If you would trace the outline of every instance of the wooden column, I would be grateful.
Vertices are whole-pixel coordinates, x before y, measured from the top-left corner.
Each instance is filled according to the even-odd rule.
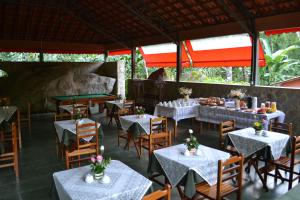
[[[252,51],[251,68],[250,81],[250,85],[253,86],[258,85],[258,79],[259,61],[259,33],[256,32],[251,35],[252,39]]]
[[[177,45],[177,49],[176,62],[177,62],[176,69],[176,82],[180,82],[181,75],[182,71],[182,41],[179,42],[175,45]]]
[[[107,62],[108,55],[108,51],[104,51],[104,62]]]
[[[131,79],[135,79],[136,77],[136,49],[135,47],[131,49]]]

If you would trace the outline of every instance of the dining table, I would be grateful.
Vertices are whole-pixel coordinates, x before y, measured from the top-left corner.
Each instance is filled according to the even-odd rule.
[[[268,130],[270,122],[275,119],[278,122],[283,123],[285,119],[285,113],[282,111],[278,110],[274,112],[268,113],[258,113],[254,110],[244,109],[238,109],[229,107],[221,106],[217,106],[199,105],[198,110],[198,115],[196,118],[197,121],[206,122],[216,124],[218,124],[224,121],[231,120],[235,120],[236,124],[236,128],[245,128],[253,126],[253,125],[256,121],[260,121],[265,120],[264,126],[264,130]]]
[[[109,177],[110,181],[111,182],[105,183],[95,180],[91,183],[85,182],[85,177],[87,174],[91,174],[90,166],[85,166],[81,167],[53,173],[54,185],[56,186],[52,188],[52,195],[62,200],[129,200],[141,200],[146,193],[151,190],[152,182],[125,164],[120,161],[116,160],[111,160],[111,162],[105,170],[105,175]]]
[[[136,143],[136,139],[137,139],[142,135],[146,134],[150,134],[150,119],[153,119],[158,117],[153,115],[148,114],[145,114],[141,115],[129,115],[121,116],[120,119],[121,128],[128,133],[128,138],[126,144],[124,148],[126,149],[130,144],[131,140],[134,143],[136,150],[139,156],[139,154],[138,147]]]
[[[199,155],[195,155],[187,156],[184,153],[187,149],[186,145],[182,144],[178,144],[170,147],[155,150],[150,159],[148,167],[148,173],[150,176],[157,173],[162,174],[165,176],[172,187],[178,187],[179,193],[183,192],[186,197],[192,198],[196,193],[195,184],[205,181],[211,186],[217,184],[218,168],[218,161],[220,160],[224,161],[230,158],[230,154],[226,152],[206,146],[202,145],[198,146]],[[180,191],[180,186],[184,186],[184,191]]]
[[[248,128],[242,129],[230,132],[225,136],[225,140],[224,142],[225,146],[230,145],[234,147],[241,154],[243,154],[246,159],[250,162],[248,168],[246,168],[249,173],[250,168],[249,167],[253,166],[257,174],[262,182],[265,189],[268,190],[265,178],[262,175],[262,169],[267,167],[269,160],[275,160],[279,159],[281,155],[290,151],[290,135],[264,130],[260,133],[256,132],[254,128],[250,127]],[[258,158],[265,162],[265,166],[259,168],[258,161],[257,157]]]
[[[62,144],[68,146],[74,142],[76,142],[76,123],[94,123],[96,122],[88,118],[83,118],[79,120],[69,120],[55,121],[54,124],[55,130],[56,128],[57,137],[61,145]],[[97,123],[98,127],[99,139],[99,143],[103,145],[103,141],[104,135],[102,127],[100,123]],[[87,141],[85,142],[89,142],[92,138],[85,138],[83,139]]]
[[[15,120],[18,126],[18,143],[20,150],[22,147],[22,138],[20,122],[20,114],[17,107],[15,106],[0,106],[0,124],[3,129],[7,128],[8,124]]]

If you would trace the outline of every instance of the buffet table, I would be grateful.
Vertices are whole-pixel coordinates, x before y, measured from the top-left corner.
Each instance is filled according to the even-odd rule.
[[[281,123],[284,122],[285,116],[284,112],[277,110],[276,112],[263,114],[258,114],[253,112],[249,112],[241,110],[236,110],[233,108],[228,108],[221,106],[204,106],[200,105],[199,107],[198,105],[198,115],[196,119],[197,121],[206,122],[217,124],[221,123],[223,121],[231,120],[235,120],[237,128],[241,128],[252,127],[254,123],[254,122],[263,120],[263,119],[267,121],[264,125],[264,129],[268,131],[269,124],[271,120],[276,120]]]

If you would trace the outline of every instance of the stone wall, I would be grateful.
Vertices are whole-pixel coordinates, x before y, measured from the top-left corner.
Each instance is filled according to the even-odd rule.
[[[247,94],[258,97],[258,106],[261,102],[270,101],[276,101],[279,109],[286,113],[286,122],[292,122],[294,127],[294,133],[298,135],[300,132],[300,90],[298,89],[283,88],[267,87],[261,87],[239,86],[233,85],[215,84],[195,83],[181,82],[179,83],[166,81],[160,84],[161,90],[154,81],[148,80],[141,81],[135,80],[130,82],[129,87],[129,93],[131,97],[140,100],[144,98],[149,92],[153,94],[160,95],[162,100],[171,100],[175,99],[180,98],[178,91],[178,87],[188,87],[193,89],[193,93],[190,97],[207,97],[214,96],[225,97],[229,93],[231,89],[236,89],[241,88],[247,90]]]
[[[12,103],[18,106],[21,110],[25,108],[26,102],[30,101],[32,105],[32,112],[44,112],[53,111],[55,107],[51,99],[52,96],[61,95],[74,95],[83,94],[102,93],[125,94],[123,90],[125,83],[123,76],[119,71],[124,69],[124,63],[120,62],[102,63],[64,63],[54,62],[40,63],[34,62],[22,63],[4,62],[0,64],[0,68],[8,73],[8,77],[0,78],[0,96],[7,96],[11,97]]]

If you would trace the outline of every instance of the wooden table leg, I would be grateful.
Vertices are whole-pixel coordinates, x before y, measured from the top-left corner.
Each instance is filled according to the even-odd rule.
[[[17,110],[17,117],[18,131],[19,147],[21,150],[22,146],[22,140],[21,127],[20,112],[21,111]]]
[[[177,126],[178,124],[176,120],[174,120],[174,140],[177,136]]]

